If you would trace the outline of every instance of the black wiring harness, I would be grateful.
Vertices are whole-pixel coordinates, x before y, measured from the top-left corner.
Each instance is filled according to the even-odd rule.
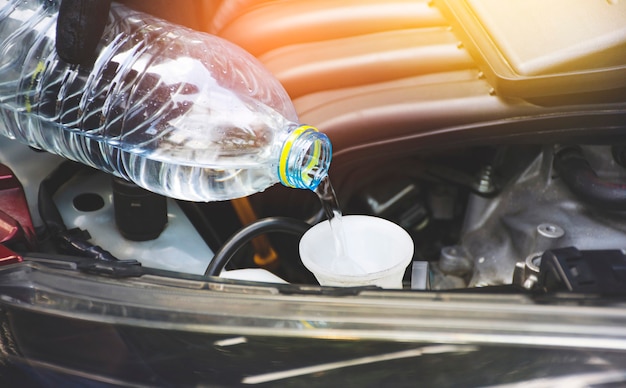
[[[38,208],[40,216],[45,225],[47,237],[51,239],[56,244],[58,249],[64,253],[70,255],[75,255],[105,261],[118,261],[118,259],[109,252],[98,246],[93,244],[88,241],[91,237],[87,231],[76,228],[71,230],[67,228],[55,203],[53,197],[59,188],[79,172],[90,168],[86,166],[75,162],[67,161],[60,165],[45,178],[40,184],[38,194]]]

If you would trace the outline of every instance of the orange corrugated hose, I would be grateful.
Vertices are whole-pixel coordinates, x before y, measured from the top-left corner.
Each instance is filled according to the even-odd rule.
[[[438,25],[442,23],[442,17],[438,11],[430,7],[426,1],[414,0],[331,0],[243,1],[236,1],[240,8],[234,9],[229,0],[216,11],[216,17],[211,27],[213,33],[217,34],[241,46],[253,54],[258,56],[274,49],[294,44],[321,41],[378,32]]]
[[[131,5],[194,28],[212,33],[234,42],[258,57],[279,79],[293,99],[316,92],[367,85],[420,75],[469,68],[471,60],[465,51],[457,49],[455,36],[440,32],[448,26],[438,9],[430,6],[428,0],[231,0],[224,1],[208,0],[179,0],[173,8],[170,0],[125,0]]]
[[[273,0],[225,0],[220,2],[215,8],[215,12],[209,17],[205,18],[205,22],[203,30],[210,33],[219,35],[219,33],[225,26],[238,17],[249,10],[253,7],[272,1]]]
[[[122,0],[123,3],[135,9],[146,12],[170,21],[179,24],[198,30],[206,30],[207,23],[212,20],[221,1],[211,0],[178,0],[174,2],[170,0]]]
[[[223,2],[217,9],[208,29],[214,33],[235,43],[257,56],[282,84],[293,99],[316,92],[361,86],[439,72],[467,69],[473,63],[466,51],[457,49],[457,39],[447,30],[447,24],[438,9],[430,6],[428,0],[285,0],[281,1],[239,0]]]

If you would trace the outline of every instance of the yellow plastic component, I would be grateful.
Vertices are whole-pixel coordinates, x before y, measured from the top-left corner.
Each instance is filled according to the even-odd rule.
[[[254,259],[255,264],[265,269],[273,270],[278,263],[278,256],[266,235],[261,235],[251,240],[251,242],[255,252]],[[235,199],[230,201],[243,225],[247,225],[257,220],[257,216],[249,201],[246,197]]]

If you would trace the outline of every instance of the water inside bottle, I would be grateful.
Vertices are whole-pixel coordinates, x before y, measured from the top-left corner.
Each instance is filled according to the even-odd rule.
[[[331,271],[338,273],[350,275],[361,275],[368,272],[358,263],[356,259],[350,256],[349,247],[347,243],[346,232],[342,220],[342,214],[334,189],[328,176],[326,176],[321,182],[315,191],[319,198],[326,216],[329,221],[330,226],[333,237],[335,250],[335,256],[331,258]]]

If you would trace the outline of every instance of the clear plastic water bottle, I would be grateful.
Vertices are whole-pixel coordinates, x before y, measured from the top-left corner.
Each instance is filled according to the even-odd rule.
[[[298,124],[297,115],[289,97],[278,81],[252,56],[240,48],[218,37],[190,30],[116,4],[112,6],[107,25],[92,65],[70,65],[60,60],[55,49],[55,28],[60,0],[0,0],[0,133],[33,146],[97,168],[132,181],[144,188],[170,197],[195,201],[222,200],[244,196],[260,191],[278,182],[290,187],[315,189],[327,173],[331,157],[331,146],[327,137],[312,127]]]

